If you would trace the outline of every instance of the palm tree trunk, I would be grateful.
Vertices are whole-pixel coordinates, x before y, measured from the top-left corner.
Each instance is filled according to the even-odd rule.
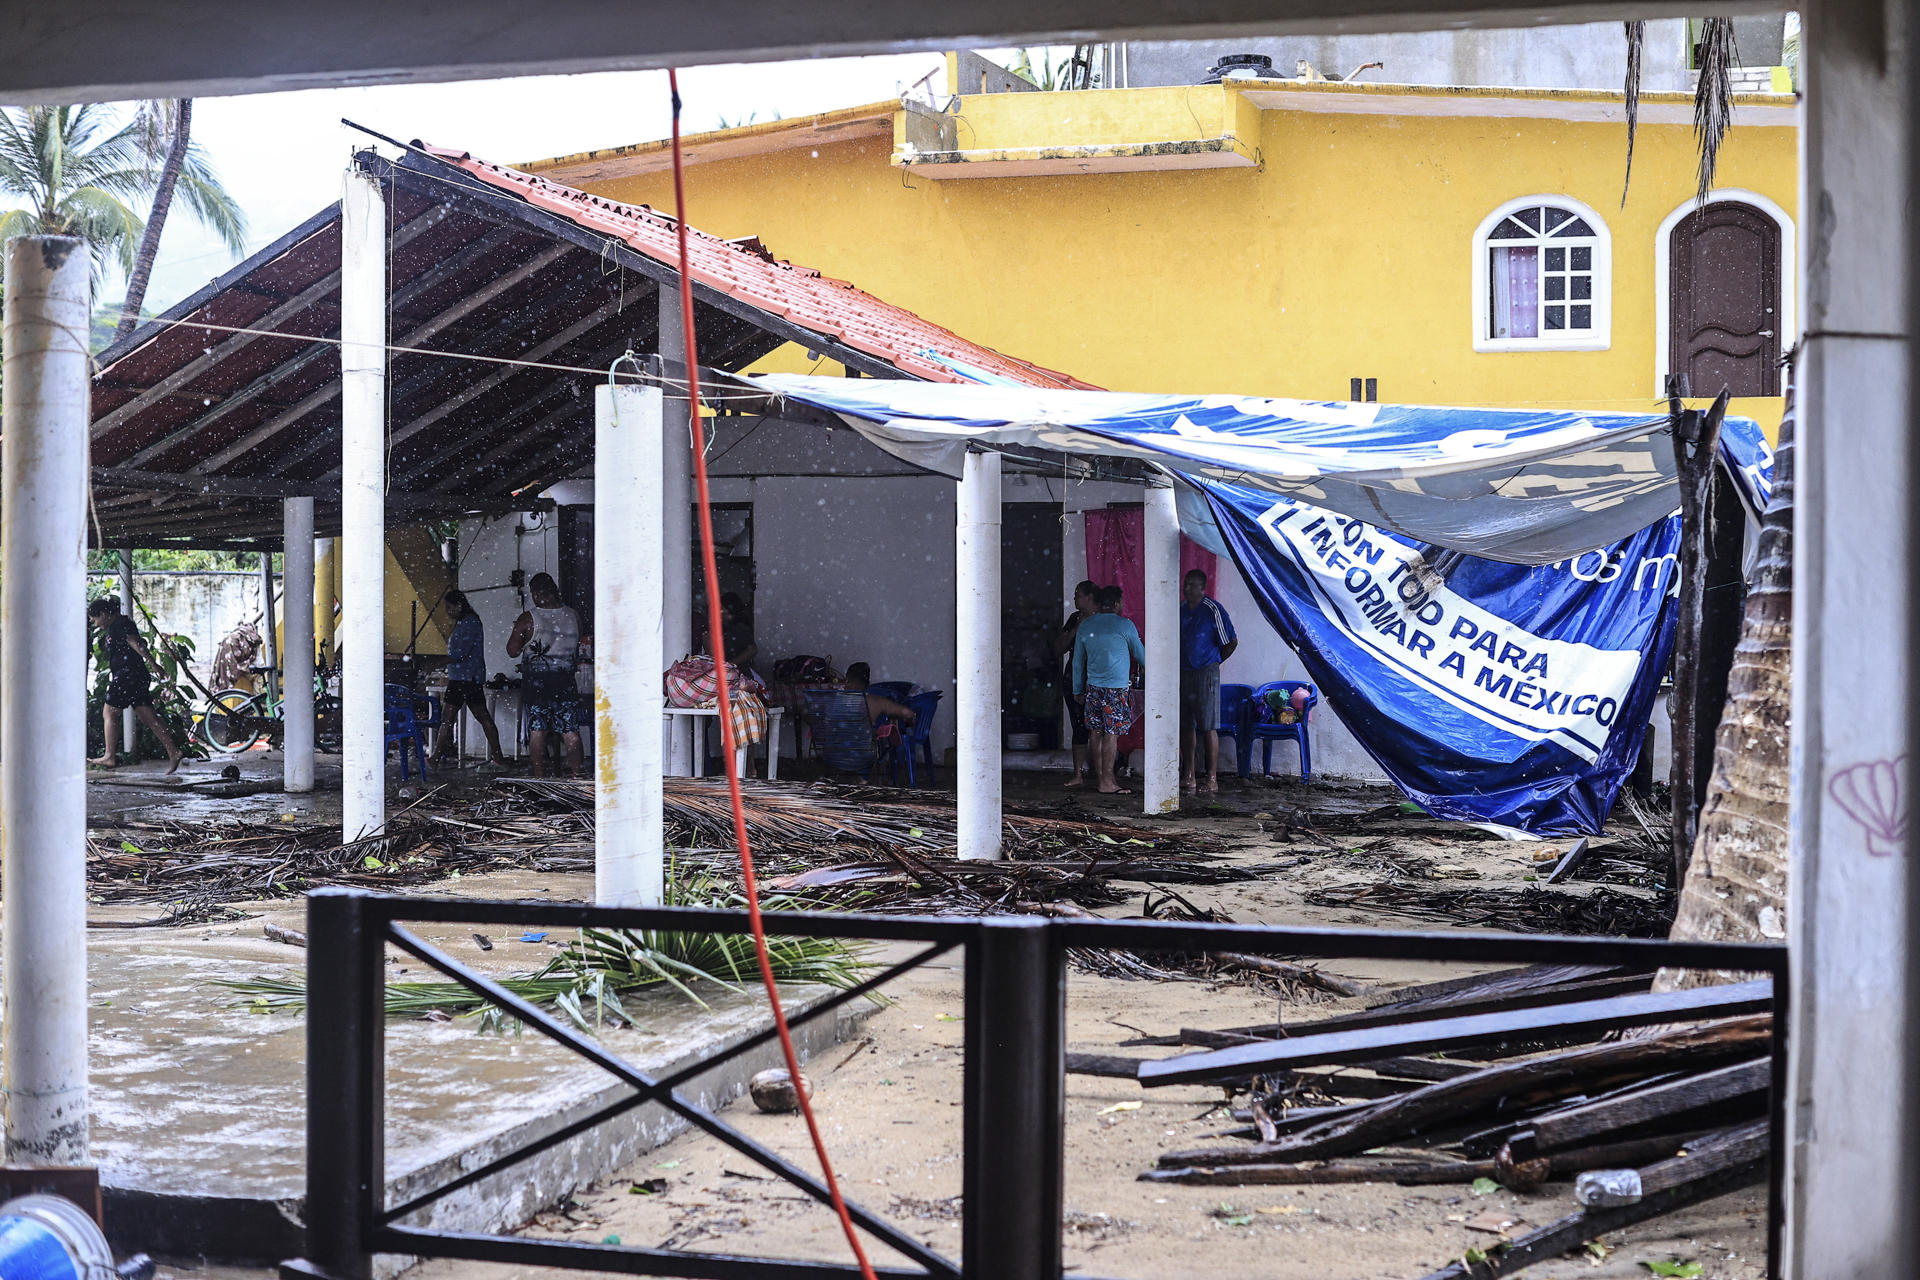
[[[175,187],[188,150],[191,128],[192,99],[182,99],[177,102],[173,135],[166,155],[128,284],[126,296],[115,336],[116,340],[125,336],[137,326]]]
[[[1790,686],[1792,587],[1792,490],[1794,411],[1793,388],[1789,385],[1775,459],[1773,493],[1762,523],[1754,579],[1745,603],[1742,633],[1729,677],[1727,702],[1717,731],[1711,780],[1701,810],[1693,855],[1682,886],[1672,938],[1694,941],[1775,941],[1785,937],[1788,861]],[[1659,975],[1656,990],[1712,984],[1733,976],[1706,971],[1666,970]]]

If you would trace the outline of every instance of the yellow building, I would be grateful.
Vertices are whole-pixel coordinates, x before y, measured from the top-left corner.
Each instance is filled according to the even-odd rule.
[[[1687,373],[1692,395],[1734,389],[1737,411],[1778,423],[1778,358],[1794,334],[1798,104],[1792,93],[1741,94],[1708,209],[1698,210],[1690,95],[1644,94],[1630,190],[1621,201],[1628,139],[1621,95],[1579,90],[1469,89],[1246,79],[1222,85],[959,95],[944,112],[891,102],[693,136],[687,142],[689,219],[726,237],[757,237],[773,254],[822,270],[992,346],[1110,388],[1146,391],[1223,391],[1330,399],[1654,409],[1671,370]],[[621,200],[671,208],[670,152],[661,142],[527,164],[547,177]],[[769,367],[809,368],[806,352],[786,350]]]

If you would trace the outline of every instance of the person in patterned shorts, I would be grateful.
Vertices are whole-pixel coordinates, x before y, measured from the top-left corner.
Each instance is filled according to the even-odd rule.
[[[1089,753],[1095,770],[1097,790],[1108,795],[1127,790],[1118,785],[1114,774],[1118,739],[1130,730],[1138,716],[1130,685],[1131,663],[1145,664],[1144,647],[1135,624],[1119,615],[1124,594],[1117,585],[1100,588],[1097,598],[1099,612],[1079,624],[1074,641],[1072,687],[1075,695],[1082,698],[1090,738]]]

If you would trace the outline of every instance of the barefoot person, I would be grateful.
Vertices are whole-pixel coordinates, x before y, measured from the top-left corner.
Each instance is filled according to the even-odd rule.
[[[444,607],[453,625],[448,641],[448,682],[444,699],[443,725],[438,731],[438,755],[444,767],[451,753],[453,727],[463,707],[475,718],[484,733],[488,749],[487,763],[496,766],[506,763],[493,716],[487,706],[483,686],[486,676],[486,666],[483,624],[461,591],[454,589],[445,592]]]
[[[1119,614],[1124,594],[1118,586],[1101,587],[1097,597],[1099,612],[1079,624],[1074,645],[1072,687],[1075,694],[1082,697],[1090,738],[1089,748],[1100,793],[1112,794],[1122,792],[1114,776],[1118,739],[1130,730],[1138,714],[1130,688],[1131,662],[1145,663],[1145,652],[1136,626]]]
[[[1068,789],[1084,786],[1087,777],[1089,732],[1086,720],[1083,699],[1071,692],[1073,653],[1079,625],[1097,612],[1096,596],[1099,586],[1090,580],[1083,580],[1076,586],[1073,597],[1074,611],[1065,621],[1053,640],[1053,651],[1063,662],[1062,674],[1069,688],[1065,699],[1072,733],[1073,776],[1063,785]]]
[[[546,750],[551,733],[560,735],[567,777],[579,776],[582,760],[582,746],[579,730],[580,699],[574,670],[581,636],[578,614],[563,601],[554,578],[539,572],[527,583],[533,606],[517,618],[507,643],[507,656],[520,659],[528,715],[529,743],[534,777],[546,776]]]
[[[1220,701],[1220,664],[1237,649],[1237,635],[1227,611],[1206,593],[1207,576],[1197,568],[1185,574],[1180,615],[1181,668],[1179,697],[1183,792],[1217,793],[1218,736]],[[1204,779],[1196,778],[1204,761]]]
[[[146,725],[167,753],[169,775],[177,770],[183,756],[152,706],[149,672],[161,674],[134,621],[121,615],[118,599],[102,596],[88,606],[89,622],[104,632],[111,681],[103,707],[104,755],[89,762],[109,769],[117,764],[122,710],[132,708],[140,722]]]

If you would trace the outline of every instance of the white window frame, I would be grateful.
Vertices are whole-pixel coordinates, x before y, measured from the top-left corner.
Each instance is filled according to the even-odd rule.
[[[1779,276],[1781,293],[1778,319],[1781,352],[1789,350],[1799,338],[1796,301],[1799,290],[1795,222],[1777,202],[1756,191],[1734,188],[1716,188],[1708,193],[1707,204],[1736,203],[1750,206],[1773,220],[1778,227],[1780,250]],[[1671,240],[1674,229],[1700,206],[1691,196],[1675,208],[1660,224],[1655,237],[1655,291],[1656,311],[1653,395],[1662,399],[1671,367],[1670,334],[1672,303],[1670,288]]]
[[[1602,351],[1611,347],[1613,271],[1610,227],[1591,207],[1566,195],[1543,193],[1516,198],[1499,206],[1480,223],[1472,238],[1472,319],[1473,349],[1477,352]],[[1542,205],[1557,207],[1584,220],[1593,232],[1593,325],[1588,331],[1548,331],[1543,328],[1538,337],[1495,337],[1492,332],[1489,235],[1516,211]]]

